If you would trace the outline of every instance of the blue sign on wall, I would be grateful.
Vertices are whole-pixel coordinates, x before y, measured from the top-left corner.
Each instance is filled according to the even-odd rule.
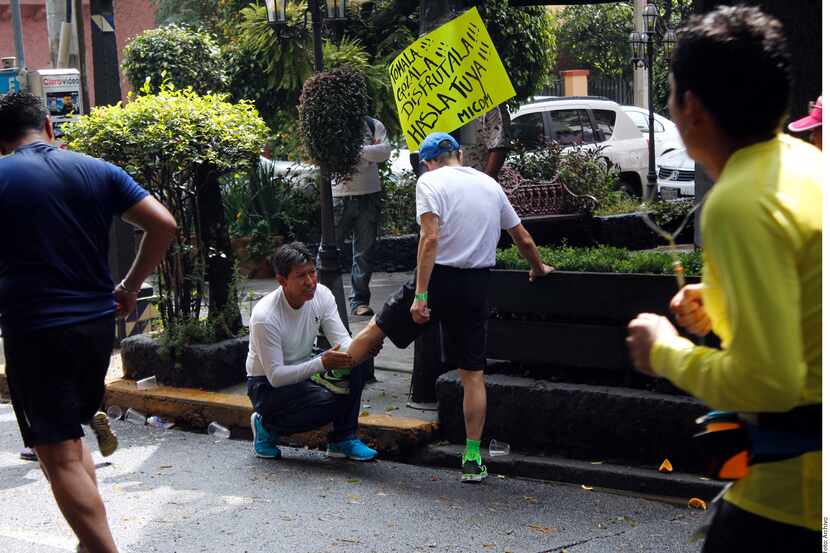
[[[20,91],[20,84],[17,77],[17,69],[4,69],[0,71],[0,94],[5,94],[10,91],[14,91],[15,92]]]

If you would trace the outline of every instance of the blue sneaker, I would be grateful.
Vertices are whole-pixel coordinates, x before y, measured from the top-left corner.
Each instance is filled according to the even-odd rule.
[[[271,459],[277,459],[281,458],[281,451],[277,446],[277,442],[271,437],[270,433],[266,430],[262,424],[261,416],[255,412],[251,414],[251,426],[253,434],[253,446],[256,457]]]
[[[365,445],[361,440],[355,438],[339,442],[329,443],[327,447],[327,456],[333,458],[346,458],[358,461],[369,461],[373,459],[377,456],[377,451]]]

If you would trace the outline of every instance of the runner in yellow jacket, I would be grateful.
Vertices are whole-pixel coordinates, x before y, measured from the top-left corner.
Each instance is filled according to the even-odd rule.
[[[704,249],[703,284],[686,286],[670,303],[678,323],[693,334],[706,335],[711,329],[721,338],[721,349],[698,346],[679,336],[669,320],[653,314],[641,314],[630,323],[628,343],[636,367],[644,372],[667,378],[714,409],[750,413],[782,413],[821,403],[821,267],[823,162],[819,151],[803,141],[779,134],[789,99],[789,57],[779,22],[754,8],[724,8],[693,18],[680,33],[672,64],[671,112],[690,155],[717,181],[706,200],[701,220]],[[813,451],[783,460],[750,465],[748,475],[735,482],[718,509],[703,551],[818,551],[820,542],[821,451]]]

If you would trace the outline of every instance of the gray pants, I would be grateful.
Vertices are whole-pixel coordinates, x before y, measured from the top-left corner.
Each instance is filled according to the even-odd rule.
[[[345,240],[352,239],[353,258],[351,274],[352,294],[350,301],[352,310],[361,305],[369,305],[370,297],[370,289],[369,285],[372,272],[372,251],[377,237],[381,206],[381,192],[363,195],[338,197],[333,198],[334,216],[336,228],[336,237],[338,244],[342,246]]]

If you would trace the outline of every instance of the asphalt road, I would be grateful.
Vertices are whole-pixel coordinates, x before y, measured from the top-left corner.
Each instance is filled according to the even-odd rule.
[[[105,461],[95,452],[100,485],[116,540],[123,552],[147,553],[244,552],[353,552],[357,553],[520,552],[645,552],[676,553],[699,551],[699,544],[688,545],[688,537],[700,523],[703,515],[681,506],[636,497],[586,490],[579,486],[494,477],[481,485],[460,484],[457,471],[419,467],[382,461],[367,464],[327,459],[321,452],[285,448],[283,461],[255,459],[248,442],[230,441],[215,443],[208,436],[176,430],[152,431],[116,422],[122,448]],[[0,404],[0,550],[4,553],[51,553],[74,550],[75,540],[54,503],[43,475],[35,464],[19,460],[19,433],[9,404]]]

